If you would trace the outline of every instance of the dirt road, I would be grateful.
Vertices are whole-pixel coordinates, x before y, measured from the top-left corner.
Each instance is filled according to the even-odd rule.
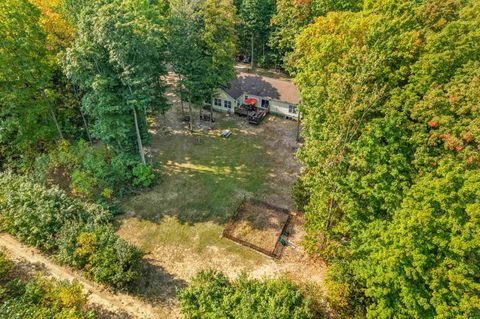
[[[61,280],[76,280],[82,284],[89,295],[89,302],[99,306],[107,311],[118,315],[114,315],[114,318],[139,318],[143,319],[166,318],[174,318],[175,314],[170,313],[170,311],[155,307],[127,294],[121,293],[114,294],[85,278],[80,274],[65,267],[59,266],[43,255],[36,249],[24,245],[8,234],[0,233],[0,246],[10,253],[13,259],[24,259],[29,263],[39,265],[50,275]]]

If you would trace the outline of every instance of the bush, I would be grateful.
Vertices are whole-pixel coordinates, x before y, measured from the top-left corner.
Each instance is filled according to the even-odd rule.
[[[59,238],[59,250],[56,256],[59,261],[85,270],[98,282],[107,284],[115,288],[121,288],[133,281],[141,274],[141,266],[140,262],[143,256],[142,252],[117,236],[110,225],[84,225],[74,224],[66,227]]]
[[[83,203],[69,197],[62,191],[55,187],[49,189],[33,182],[27,178],[9,173],[1,173],[0,178],[0,225],[2,229],[14,235],[27,244],[37,247],[45,251],[51,251],[56,249],[56,236],[64,225],[69,221],[75,221],[89,223],[102,223],[110,221],[112,215],[99,205]]]
[[[8,281],[2,281],[0,284],[0,318],[29,318],[48,319],[52,318],[73,319],[91,319],[95,318],[95,312],[87,307],[87,297],[83,292],[82,286],[76,282],[70,283],[44,279],[38,277],[27,281],[16,279]],[[0,254],[0,264],[7,263],[11,269],[13,264],[10,260],[6,259],[4,254]]]
[[[210,271],[197,273],[190,286],[179,291],[179,298],[182,308],[182,313],[188,318],[281,318],[290,319],[313,318],[314,314],[311,308],[311,304],[297,287],[287,280],[268,280],[262,281],[250,279],[245,275],[241,275],[238,279],[232,282],[221,273]]]
[[[13,263],[7,258],[4,252],[0,252],[0,281],[2,281],[6,279],[10,274],[13,267]]]
[[[148,187],[152,185],[155,179],[155,173],[152,167],[142,164],[136,166],[133,170],[133,174],[134,178],[133,182],[134,186],[139,186]]]
[[[70,186],[73,193],[81,196],[87,198],[92,198],[95,193],[95,190],[98,183],[96,178],[85,172],[77,170],[74,170],[71,176],[71,182]]]
[[[47,189],[43,186],[34,183],[25,177],[16,176],[10,173],[2,173],[0,177],[0,227],[18,238],[27,244],[37,247],[46,252],[52,253],[62,262],[71,266],[84,270],[99,282],[108,284],[115,288],[121,288],[137,278],[140,274],[140,261],[143,255],[140,251],[117,236],[110,224],[112,214],[98,205],[83,203],[78,200],[70,198],[62,191],[57,188]]]
[[[120,197],[129,192],[135,187],[150,187],[156,178],[153,169],[149,166],[138,164],[138,158],[128,154],[115,154],[107,146],[97,146],[93,148],[84,141],[73,144],[63,141],[46,155],[39,157],[36,161],[34,172],[35,179],[40,182],[58,185],[64,190],[72,193],[81,197],[102,201],[111,200],[113,196]]]

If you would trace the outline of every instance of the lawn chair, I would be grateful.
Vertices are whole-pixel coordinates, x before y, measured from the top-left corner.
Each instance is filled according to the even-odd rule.
[[[221,136],[225,138],[227,138],[231,136],[232,134],[232,132],[230,130],[226,129],[222,132]]]

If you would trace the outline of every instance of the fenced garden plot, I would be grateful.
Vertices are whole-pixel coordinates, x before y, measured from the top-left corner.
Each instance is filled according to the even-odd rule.
[[[223,237],[227,238],[235,242],[253,249],[270,257],[279,258],[281,255],[283,245],[280,241],[280,237],[286,237],[288,233],[288,226],[292,218],[288,210],[273,206],[267,203],[252,199],[243,199],[232,218],[223,231]]]

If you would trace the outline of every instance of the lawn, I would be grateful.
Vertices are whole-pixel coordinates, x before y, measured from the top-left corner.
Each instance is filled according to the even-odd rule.
[[[213,130],[196,127],[195,133],[190,133],[180,121],[180,110],[174,109],[164,117],[160,116],[152,126],[153,133],[151,157],[159,163],[159,181],[155,186],[127,199],[123,206],[124,214],[118,217],[119,235],[135,244],[146,252],[148,261],[170,275],[167,279],[146,276],[138,289],[144,295],[161,303],[175,290],[173,278],[188,282],[196,272],[213,267],[233,277],[246,270],[254,277],[271,276],[298,270],[298,261],[304,257],[301,249],[290,250],[293,257],[279,263],[255,251],[221,237],[223,229],[244,197],[254,197],[274,205],[290,209],[294,208],[290,194],[293,183],[301,168],[294,158],[296,129],[296,123],[271,116],[259,126],[250,126],[244,120],[219,114]],[[220,137],[220,133],[226,127],[234,133],[227,139]],[[298,238],[297,247],[301,244]]]
[[[219,137],[220,129],[209,132],[197,132],[193,134],[178,134],[165,136],[155,143],[157,151],[156,158],[160,163],[160,179],[157,186],[130,201],[127,205],[143,218],[157,220],[167,215],[176,217],[182,223],[193,223],[205,221],[213,221],[219,223],[225,223],[241,199],[245,194],[262,193],[268,191],[265,181],[267,175],[272,169],[265,154],[255,141],[256,137],[238,134],[238,130],[227,124],[234,133],[229,139]]]
[[[154,159],[159,162],[160,179],[155,187],[129,199],[124,206],[125,211],[134,213],[134,218],[124,218],[122,222],[141,230],[137,232],[140,246],[149,253],[159,245],[174,245],[190,248],[200,252],[211,244],[221,245],[230,251],[244,253],[246,258],[256,256],[248,250],[220,238],[221,232],[244,196],[253,196],[265,199],[273,191],[272,186],[267,180],[275,172],[275,161],[262,144],[264,142],[259,134],[265,131],[245,128],[241,120],[221,116],[220,122],[216,124],[214,130],[199,130],[191,134],[185,130],[172,132],[163,131],[155,135],[153,141]],[[228,138],[220,138],[220,133],[226,127],[234,133]],[[177,119],[163,119],[163,125],[175,126],[171,122]]]

